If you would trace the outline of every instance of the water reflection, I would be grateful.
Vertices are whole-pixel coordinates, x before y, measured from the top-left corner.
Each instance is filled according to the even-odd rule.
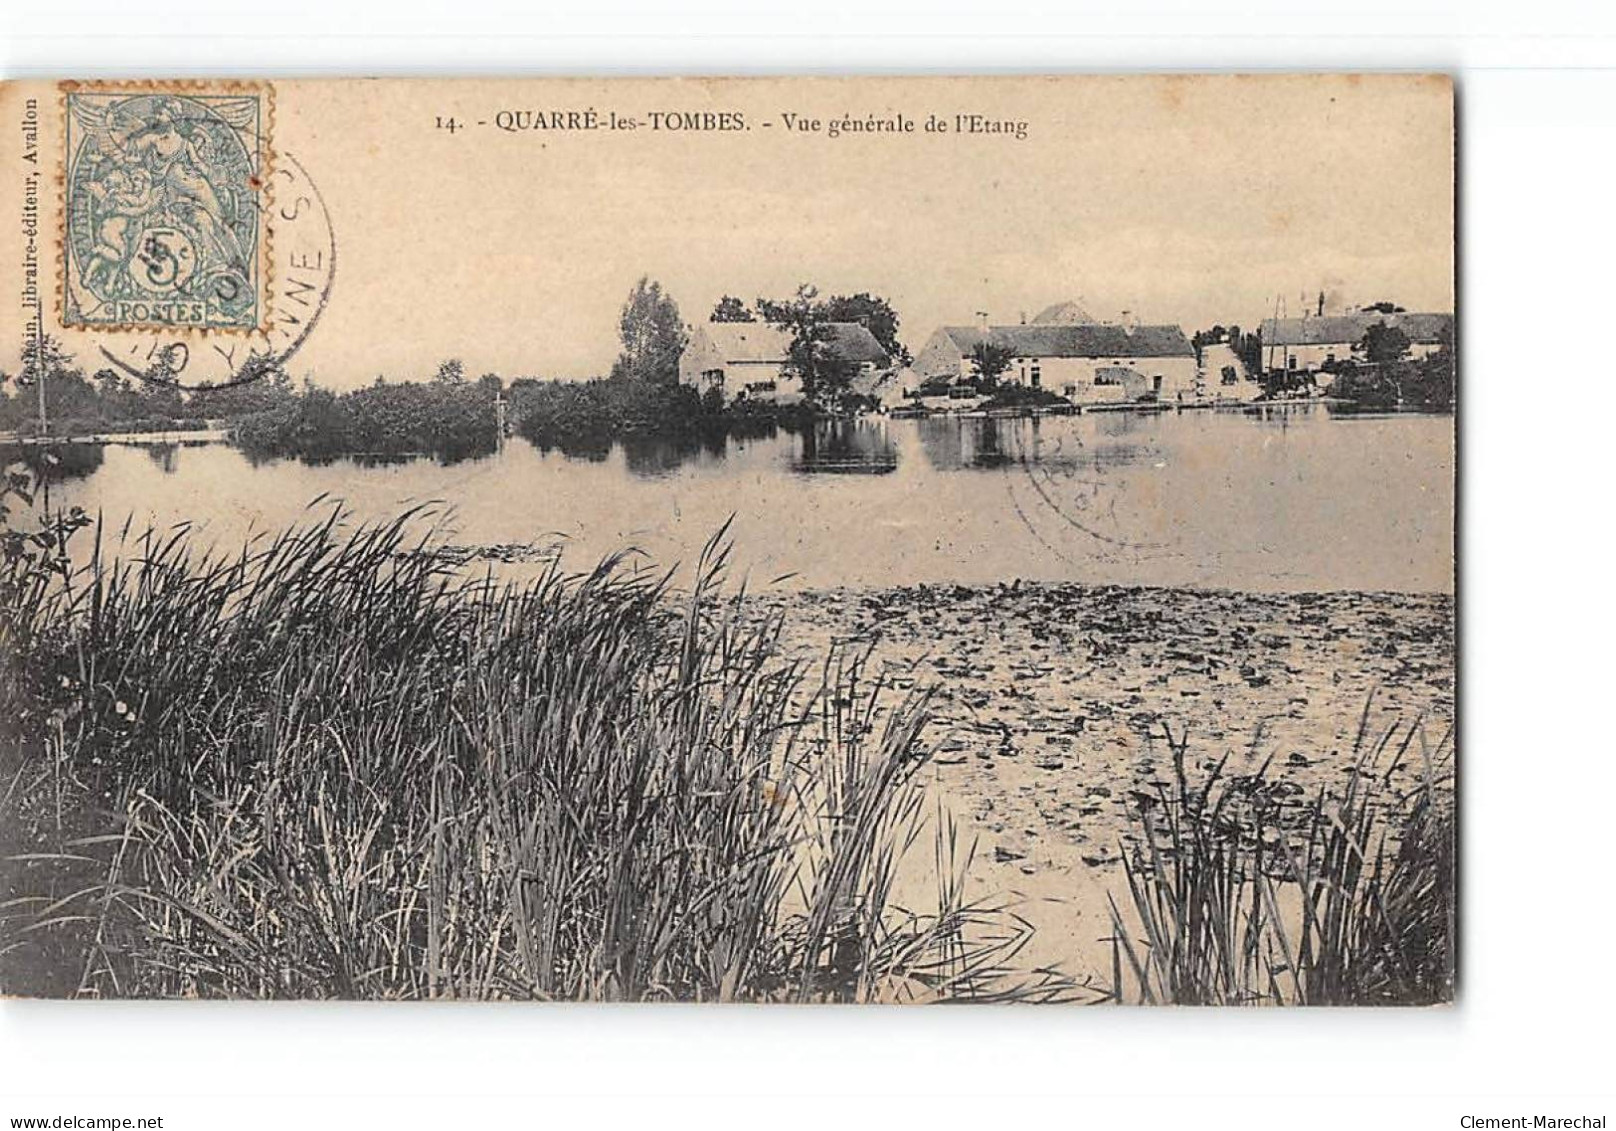
[[[595,463],[604,462],[610,457],[614,443],[608,435],[586,432],[563,438],[557,442],[556,449],[569,459]],[[540,451],[551,451],[548,445],[539,445]]]
[[[104,460],[104,446],[97,444],[63,442],[47,445],[0,443],[0,468],[19,463],[27,467],[37,481],[58,482],[88,477],[101,468]]]
[[[898,452],[884,421],[857,419],[857,420],[817,422],[813,427],[803,429],[798,452],[791,464],[793,470],[804,474],[848,474],[861,475],[890,473],[898,468]]]
[[[1000,470],[1019,465],[1035,465],[1048,471],[1070,474],[1158,464],[1184,447],[1184,432],[1206,424],[1207,443],[1221,444],[1220,424],[1237,418],[1230,414],[1173,414],[1149,412],[1097,412],[1078,417],[965,418],[936,416],[915,421],[922,451],[931,468],[938,471]],[[1276,423],[1283,430],[1290,414],[1281,413]]]
[[[166,442],[144,445],[145,455],[167,475],[175,474],[178,444]]]
[[[931,467],[938,471],[999,470],[1019,464],[1053,462],[1059,464],[1072,464],[1089,460],[1089,447],[1082,435],[1068,426],[1047,426],[1044,418],[954,418],[936,417],[918,421],[921,447]]]
[[[660,478],[674,473],[687,464],[725,459],[729,439],[723,429],[704,429],[699,431],[675,436],[629,436],[622,441],[626,468],[634,475],[650,478]]]
[[[632,435],[618,439],[589,434],[574,436],[559,442],[534,444],[540,454],[559,452],[566,460],[607,464],[620,450],[623,469],[636,478],[663,479],[689,469],[753,463],[758,453],[781,461],[794,472],[805,474],[886,474],[899,466],[899,451],[884,421],[866,419],[816,422],[801,426],[785,422],[741,419],[721,426],[672,435]]]
[[[1284,432],[1294,425],[1330,420],[1334,410],[1321,405],[1254,406],[1244,412],[1096,412],[1077,417],[1033,417],[999,418],[941,416],[896,422],[881,418],[815,422],[808,426],[762,419],[733,421],[725,425],[672,436],[633,436],[617,439],[601,434],[578,434],[561,441],[536,445],[541,453],[557,451],[569,460],[607,464],[620,450],[623,466],[633,477],[664,479],[685,469],[747,460],[748,449],[758,445],[782,453],[790,470],[803,474],[885,474],[899,469],[904,448],[893,439],[895,426],[918,438],[918,450],[932,471],[995,471],[1029,463],[1067,474],[1154,465],[1177,453],[1184,430],[1205,428],[1210,443],[1220,443],[1219,433],[1232,425],[1237,434],[1250,431],[1232,422],[1247,419]]]
[[[1024,446],[1017,432],[1037,423],[1036,419],[1004,419],[932,417],[918,420],[921,448],[932,468],[941,471],[1000,468],[1019,458],[1013,453]]]
[[[184,520],[204,525],[221,544],[304,520],[311,498],[343,498],[358,518],[382,521],[423,500],[442,500],[452,511],[455,542],[466,545],[524,544],[560,533],[580,569],[631,544],[662,563],[693,561],[715,530],[732,520],[738,555],[753,575],[810,587],[1042,580],[1241,588],[1451,590],[1453,418],[1382,414],[1337,421],[1325,409],[1272,409],[1250,412],[1103,413],[1024,419],[946,418],[826,422],[804,430],[764,423],[718,435],[575,442],[546,451],[515,438],[494,456],[451,467],[428,458],[388,465],[350,459],[319,467],[288,459],[255,466],[244,452],[220,444],[180,451],[73,445],[58,449],[53,501],[161,526]]]

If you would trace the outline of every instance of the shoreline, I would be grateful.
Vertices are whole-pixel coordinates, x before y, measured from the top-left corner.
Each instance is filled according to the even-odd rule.
[[[865,420],[969,419],[974,420],[1007,420],[1108,413],[1156,414],[1195,411],[1240,412],[1324,408],[1348,411],[1348,415],[1403,415],[1456,416],[1456,406],[1375,405],[1346,398],[1324,397],[1269,400],[1217,400],[1182,402],[1107,402],[1017,406],[1010,408],[899,408],[851,414],[821,413],[811,415],[742,413],[705,418],[687,427],[660,431],[602,429],[598,437],[614,444],[628,438],[661,436],[671,438],[698,436],[721,430],[746,431],[761,426],[800,427],[805,423],[836,423]],[[0,445],[43,446],[59,443],[84,444],[231,443],[231,427],[154,430],[130,430],[113,427],[101,432],[54,436],[0,433]],[[401,459],[436,459],[429,451],[397,453]],[[373,453],[356,451],[337,454],[333,459],[362,457]],[[300,458],[296,453],[282,453],[273,458]]]
[[[1222,596],[1227,597],[1361,599],[1373,601],[1395,601],[1411,599],[1455,600],[1455,587],[1440,589],[1396,589],[1245,587],[1226,585],[1125,584],[1107,581],[1047,580],[1028,577],[993,583],[983,583],[964,580],[935,580],[896,585],[847,585],[794,587],[784,583],[757,586],[745,577],[747,599],[784,603],[800,598],[861,598],[887,595],[914,596],[953,591],[963,598],[985,593],[1002,593],[1012,596],[1034,592],[1064,591],[1109,594]],[[448,543],[438,552],[457,569],[495,565],[547,565],[554,560],[563,561],[567,575],[586,575],[594,566],[565,562],[567,546],[554,543],[506,543],[474,544]],[[643,567],[655,573],[665,572],[660,564]],[[512,575],[509,580],[522,580],[520,575]]]
[[[221,428],[198,428],[139,431],[126,431],[112,430],[96,433],[42,437],[36,435],[24,436],[16,434],[0,435],[0,446],[44,447],[54,444],[93,444],[133,446],[176,443],[214,443],[229,444],[230,430]]]
[[[1065,590],[1150,595],[1187,594],[1213,596],[1274,598],[1297,597],[1387,599],[1455,599],[1454,589],[1408,589],[1310,588],[1276,589],[1244,588],[1226,585],[1216,586],[1155,584],[1125,584],[1113,582],[1072,580],[1055,581],[1016,577],[1010,581],[985,584],[950,580],[919,582],[900,585],[841,585],[768,590],[748,588],[748,595],[755,597],[840,594],[851,596],[921,593],[937,590],[958,590],[964,595],[981,592],[1004,593],[1012,596],[1030,591]]]

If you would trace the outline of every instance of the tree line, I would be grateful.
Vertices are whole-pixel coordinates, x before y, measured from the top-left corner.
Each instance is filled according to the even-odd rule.
[[[17,373],[0,372],[0,430],[30,437],[40,431],[41,403],[51,436],[88,435],[98,433],[185,430],[236,419],[284,404],[294,393],[290,377],[278,369],[258,380],[234,386],[182,389],[175,381],[133,379],[124,372],[109,367],[87,374],[70,351],[51,335],[27,338],[21,352],[21,367]]]
[[[864,324],[895,363],[907,364],[911,356],[898,337],[899,318],[889,301],[866,292],[822,297],[815,286],[803,283],[788,299],[757,298],[750,304],[733,295],[722,296],[709,315],[711,323],[766,323],[789,333],[785,362],[801,378],[803,405],[779,406],[757,402],[727,402],[719,387],[699,392],[680,383],[679,360],[690,340],[687,325],[675,299],[655,280],[642,276],[629,293],[619,313],[620,350],[606,378],[583,381],[517,379],[510,387],[513,428],[520,434],[544,447],[596,442],[613,437],[753,427],[758,419],[845,412],[864,407],[851,385],[859,367],[841,356],[834,346],[836,322]]]
[[[394,457],[424,453],[448,460],[489,453],[498,445],[495,400],[503,394],[504,381],[493,373],[468,382],[461,361],[445,360],[428,381],[393,381],[380,376],[368,387],[341,393],[304,381],[300,387],[281,369],[240,385],[183,387],[172,381],[133,379],[109,367],[88,375],[59,341],[47,335],[25,343],[19,374],[0,373],[0,430],[30,437],[40,432],[40,398],[49,436],[70,437],[123,432],[185,431],[209,427],[224,427],[238,446],[258,457],[290,456],[319,461],[346,455]]]
[[[39,430],[40,375],[49,430],[53,436],[225,427],[238,445],[253,454],[319,460],[357,454],[384,457],[426,454],[450,460],[489,453],[499,444],[498,400],[505,397],[510,429],[543,446],[581,439],[592,442],[627,435],[671,434],[728,427],[755,427],[758,417],[843,412],[863,407],[850,385],[858,367],[834,349],[835,323],[863,324],[896,364],[911,358],[898,336],[900,319],[888,300],[869,293],[824,296],[807,283],[786,299],[757,298],[751,305],[727,294],[712,310],[713,322],[765,322],[789,333],[786,363],[801,376],[805,404],[787,409],[760,403],[727,404],[718,388],[701,395],[679,381],[679,361],[690,337],[676,300],[657,281],[642,276],[621,306],[618,325],[620,349],[606,377],[580,381],[519,377],[509,383],[492,372],[470,381],[460,360],[445,360],[427,380],[392,380],[380,376],[364,388],[339,393],[278,371],[236,386],[183,388],[175,381],[133,378],[109,367],[88,375],[61,343],[48,336],[26,342],[19,374],[0,373],[0,431],[30,435]]]

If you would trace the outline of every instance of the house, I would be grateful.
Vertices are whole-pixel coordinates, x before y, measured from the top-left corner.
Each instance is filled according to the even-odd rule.
[[[912,370],[907,367],[894,367],[867,372],[862,370],[850,383],[851,392],[869,398],[883,410],[905,407],[910,403],[912,390],[918,386],[918,380]]]
[[[1444,313],[1384,313],[1373,311],[1361,311],[1342,315],[1326,315],[1298,318],[1265,319],[1262,326],[1263,364],[1265,368],[1302,372],[1318,372],[1331,363],[1362,359],[1357,350],[1369,328],[1377,324],[1400,328],[1412,342],[1409,357],[1418,360],[1436,352],[1446,340],[1451,343],[1454,323],[1453,315]]]
[[[704,395],[712,388],[719,389],[727,402],[743,399],[789,404],[802,401],[801,377],[792,369],[788,356],[792,332],[766,322],[710,322],[694,326],[679,363],[679,380]],[[881,374],[891,368],[891,361],[869,329],[859,322],[831,322],[825,346],[831,355],[857,366],[851,383],[854,390],[875,386]]]
[[[976,326],[944,326],[933,333],[912,364],[924,381],[970,382],[976,376],[971,352],[979,343],[989,342],[1009,350],[1011,361],[999,381],[1046,389],[1079,403],[1193,399],[1198,373],[1195,352],[1179,325],[1142,325],[1125,317],[1122,323],[1098,323],[1074,303],[1061,303],[1044,310],[1032,323],[990,326],[981,312]]]

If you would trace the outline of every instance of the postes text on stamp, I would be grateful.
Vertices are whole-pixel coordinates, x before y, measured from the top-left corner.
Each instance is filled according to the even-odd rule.
[[[269,156],[267,88],[256,84],[110,86],[78,83],[65,90],[66,132],[62,314],[64,325],[113,329],[148,329],[253,332],[265,321],[268,290],[263,219]]]

